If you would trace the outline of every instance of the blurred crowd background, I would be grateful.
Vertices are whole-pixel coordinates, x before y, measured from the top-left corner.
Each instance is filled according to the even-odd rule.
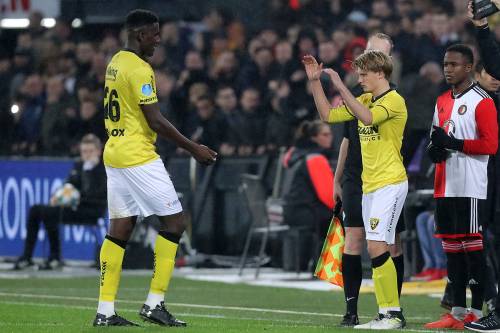
[[[430,127],[436,96],[445,89],[441,63],[445,48],[453,43],[463,42],[474,46],[474,30],[465,15],[467,0],[422,0],[268,0],[260,11],[266,15],[257,23],[249,24],[243,15],[222,6],[206,6],[199,17],[173,18],[163,12],[157,12],[161,19],[161,45],[150,60],[155,71],[157,89],[162,113],[188,137],[214,148],[223,156],[246,156],[274,153],[278,148],[292,146],[294,134],[301,121],[318,118],[300,59],[305,54],[315,55],[324,66],[334,68],[351,87],[357,82],[350,62],[365,49],[367,37],[374,32],[384,32],[392,37],[395,45],[393,57],[396,69],[392,80],[406,100],[409,114],[403,152],[406,159],[410,158]],[[77,144],[84,134],[93,133],[106,141],[102,115],[104,74],[108,60],[125,44],[121,22],[93,27],[74,28],[68,19],[58,19],[54,27],[47,29],[40,24],[44,13],[32,12],[28,28],[0,34],[0,155],[77,156]],[[164,159],[184,152],[159,138],[158,149]],[[334,106],[341,100],[326,79],[324,83]],[[343,132],[334,129],[334,159]],[[500,25],[492,25],[496,37],[500,42]]]

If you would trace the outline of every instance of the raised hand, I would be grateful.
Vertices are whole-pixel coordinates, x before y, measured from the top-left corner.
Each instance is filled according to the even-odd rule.
[[[475,26],[482,26],[487,24],[488,22],[486,18],[483,18],[478,20],[474,19],[473,9],[473,5],[472,1],[470,1],[468,2],[467,11],[467,16]],[[500,0],[497,0],[497,2],[500,2]],[[496,6],[496,4],[493,0],[492,2],[494,2]]]
[[[302,62],[305,68],[306,74],[309,80],[311,81],[315,80],[319,80],[323,67],[322,63],[318,65],[318,63],[315,58],[311,55],[307,55],[303,57]]]

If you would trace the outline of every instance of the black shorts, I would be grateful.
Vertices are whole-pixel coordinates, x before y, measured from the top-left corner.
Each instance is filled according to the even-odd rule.
[[[486,200],[464,197],[448,197],[444,198],[436,198],[436,208],[435,212],[436,228],[435,236],[439,238],[451,238],[453,239],[482,237],[482,225],[484,220]]]
[[[362,215],[362,191],[361,187],[356,184],[352,184],[348,182],[344,182],[342,189],[342,193],[343,223],[344,227],[359,227],[364,228],[364,225]],[[396,228],[396,234],[406,230],[403,215],[405,215],[401,212]]]

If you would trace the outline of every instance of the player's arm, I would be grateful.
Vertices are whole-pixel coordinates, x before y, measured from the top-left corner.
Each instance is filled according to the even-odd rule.
[[[217,153],[205,146],[194,142],[195,141],[190,140],[183,135],[160,113],[160,108],[158,103],[154,103],[152,104],[146,104],[140,105],[141,109],[143,112],[150,128],[164,138],[173,141],[178,146],[190,152],[197,161],[204,164],[211,164],[216,160]]]
[[[199,162],[205,164],[212,164],[216,159],[217,153],[205,146],[198,144],[182,135],[160,112],[160,108],[158,102],[154,80],[154,72],[149,68],[140,67],[130,73],[129,82],[131,89],[132,98],[140,107],[150,128],[164,138],[173,141],[175,144],[191,153],[194,158]]]
[[[498,143],[498,133],[497,112],[493,100],[489,98],[482,100],[476,107],[475,117],[478,131],[478,139],[469,140],[471,139],[464,140],[463,147],[463,152],[467,154],[476,155],[491,155],[497,153]]]
[[[308,78],[316,107],[320,116],[321,120],[326,121],[328,120],[329,112],[332,107],[325,95],[323,88],[320,81],[320,78],[322,70],[322,64],[318,64],[315,58],[310,55],[305,55],[302,61]]]
[[[347,106],[348,110],[352,112],[353,116],[362,122],[366,126],[373,124],[373,118],[372,114],[369,109],[356,99],[349,90],[344,84],[341,79],[337,72],[332,69],[325,69],[324,72],[327,73],[343,99],[346,106]]]
[[[489,98],[485,98],[476,106],[475,117],[478,134],[478,139],[457,139],[452,136],[447,135],[443,128],[437,126],[433,126],[433,131],[431,135],[431,140],[433,145],[444,148],[463,152],[464,153],[472,155],[490,155],[496,153],[498,146],[498,126],[495,106],[493,100]]]

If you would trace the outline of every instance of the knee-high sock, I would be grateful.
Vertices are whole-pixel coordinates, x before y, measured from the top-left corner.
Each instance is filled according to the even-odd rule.
[[[401,255],[400,255],[396,257],[392,257],[392,260],[394,264],[397,274],[398,294],[399,298],[401,296],[401,292],[404,278],[404,257],[402,253]]]
[[[480,251],[467,252],[466,254],[468,258],[469,266],[469,277],[468,281],[472,296],[471,305],[471,309],[482,310],[483,305],[485,285],[485,270],[487,270],[485,256],[484,258],[484,253],[481,249]]]
[[[180,236],[167,232],[160,232],[157,237],[155,245],[154,256],[154,269],[149,292],[148,297],[145,304],[153,308],[164,300],[164,296],[168,288],[169,284],[174,268],[175,262],[175,258]]]
[[[114,302],[117,292],[120,280],[123,259],[125,250],[126,242],[119,240],[107,235],[101,248],[100,255],[101,272],[100,281],[100,288],[98,312],[109,316],[114,314]]]
[[[459,307],[466,308],[466,296],[467,274],[467,267],[465,253],[461,252],[455,253],[447,252],[447,263],[448,275],[449,283],[452,289],[453,307]]]
[[[347,309],[346,308],[346,312],[352,314],[357,314],[357,307],[360,288],[362,280],[362,272],[361,255],[352,255],[344,253],[342,259],[342,270],[344,285],[344,291]]]
[[[390,310],[399,312],[400,308],[397,285],[397,273],[393,262],[388,251],[385,253],[372,259],[373,278],[377,303],[378,304],[380,313],[385,313]]]

